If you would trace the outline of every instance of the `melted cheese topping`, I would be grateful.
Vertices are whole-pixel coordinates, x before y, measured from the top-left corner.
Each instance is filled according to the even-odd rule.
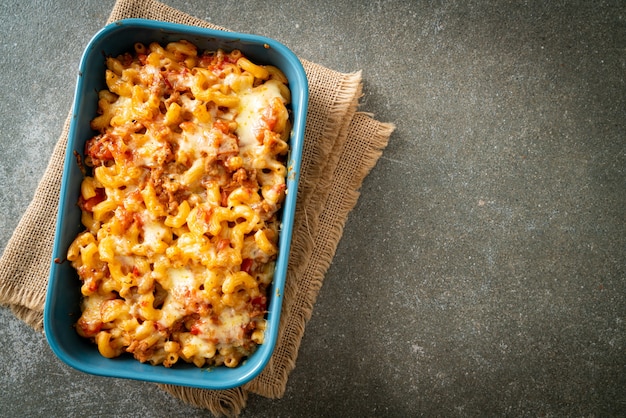
[[[253,148],[258,145],[258,139],[259,131],[263,129],[262,122],[262,118],[263,114],[275,98],[282,99],[282,95],[277,84],[268,82],[252,89],[241,96],[241,100],[238,114],[235,120],[238,124],[237,133],[239,140],[239,144],[242,149],[246,149]]]

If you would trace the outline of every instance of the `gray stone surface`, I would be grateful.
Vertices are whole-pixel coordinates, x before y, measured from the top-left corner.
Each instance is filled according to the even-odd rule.
[[[251,395],[243,416],[616,416],[626,414],[626,213],[626,5],[621,1],[576,2],[556,1],[410,2],[287,1],[277,4],[247,0],[216,2],[166,0],[169,5],[232,29],[266,35],[280,40],[304,58],[341,71],[363,70],[364,88],[361,109],[398,126],[382,158],[366,180],[316,304],[284,397],[273,401]],[[1,1],[0,82],[0,251],[5,245],[31,198],[71,104],[78,60],[85,45],[107,18],[114,1]],[[183,404],[149,383],[93,377],[68,368],[53,356],[44,338],[0,308],[0,416],[202,416],[208,413]]]

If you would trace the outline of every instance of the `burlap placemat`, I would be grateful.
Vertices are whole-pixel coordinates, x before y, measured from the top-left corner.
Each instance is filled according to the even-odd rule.
[[[243,387],[221,391],[205,390],[169,385],[158,385],[164,390],[188,403],[210,410],[215,415],[238,415],[245,405],[249,392],[270,398],[278,398],[284,394],[289,373],[294,367],[305,325],[311,315],[314,303],[341,236],[349,212],[356,203],[362,181],[382,153],[394,128],[391,124],[381,123],[356,110],[361,92],[361,72],[345,74],[302,60],[309,81],[310,95],[296,217],[278,341],[270,362],[259,376]],[[38,330],[42,329],[44,303],[53,243],[60,185],[69,125],[69,115],[62,133],[55,147],[47,168],[31,202],[7,245],[0,261],[0,303],[10,307],[16,316]],[[224,29],[153,0],[118,0],[107,22],[133,17],[153,19],[216,29]]]

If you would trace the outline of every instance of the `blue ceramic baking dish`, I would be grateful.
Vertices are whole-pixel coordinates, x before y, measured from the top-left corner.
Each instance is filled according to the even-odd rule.
[[[44,313],[44,328],[47,339],[54,353],[65,363],[79,370],[90,374],[210,389],[225,389],[239,386],[251,380],[262,371],[272,354],[276,343],[292,233],[308,101],[308,87],[306,75],[300,61],[288,48],[274,40],[255,35],[220,31],[142,19],[126,19],[108,25],[95,35],[87,47],[81,59],[69,132],[60,196],[56,232]],[[69,263],[65,260],[68,247],[78,233],[83,230],[80,220],[80,210],[77,204],[82,176],[74,153],[83,154],[85,141],[94,135],[89,123],[96,114],[98,97],[97,92],[105,87],[105,57],[132,51],[135,42],[147,44],[154,41],[164,43],[185,39],[197,45],[200,50],[239,49],[254,62],[274,65],[280,68],[288,78],[292,96],[291,111],[293,119],[293,129],[290,144],[291,148],[288,164],[287,195],[282,211],[282,228],[279,240],[279,252],[267,315],[268,324],[264,342],[251,357],[236,368],[216,367],[200,368],[180,362],[170,368],[141,363],[130,356],[108,359],[101,356],[96,346],[78,335],[73,326],[80,315],[80,281]]]

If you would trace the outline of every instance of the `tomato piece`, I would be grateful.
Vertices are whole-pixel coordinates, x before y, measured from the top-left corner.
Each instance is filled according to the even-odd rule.
[[[251,270],[253,264],[253,260],[249,258],[246,258],[242,260],[241,268],[240,269],[245,272],[249,274]]]

